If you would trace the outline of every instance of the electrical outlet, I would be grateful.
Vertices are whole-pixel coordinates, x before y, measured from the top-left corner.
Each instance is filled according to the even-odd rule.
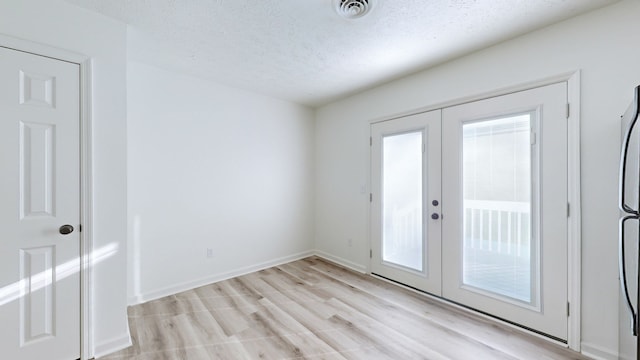
[[[207,248],[206,251],[206,257],[208,258],[212,258],[213,256],[213,249],[211,248]]]

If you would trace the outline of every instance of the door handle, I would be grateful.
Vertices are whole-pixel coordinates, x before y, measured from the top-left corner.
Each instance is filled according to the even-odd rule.
[[[619,279],[631,320],[632,330],[632,334],[637,337],[638,333],[638,322],[637,324],[638,316],[637,309],[635,309],[630,298],[629,290],[627,284],[626,264],[625,243],[625,229],[624,225],[627,220],[638,220],[638,216],[632,215],[620,219],[619,226]]]
[[[438,213],[432,213],[431,216],[432,219],[435,220],[439,219],[439,217],[440,217]]]
[[[66,224],[67,225],[62,225],[59,229],[59,233],[63,235],[67,235],[73,232],[74,231],[74,227],[72,225]]]
[[[619,175],[619,206],[621,210],[627,213],[638,216],[640,215],[640,209],[637,209],[625,203],[625,192],[626,188],[625,184],[626,176],[626,160],[628,155],[630,142],[634,128],[635,127],[639,117],[640,97],[640,87],[636,87],[635,92],[635,98],[632,104],[635,108],[632,115],[633,119],[629,122],[624,136],[622,149],[620,158]],[[632,109],[631,105],[627,111],[628,112]],[[622,117],[628,116],[626,112]]]

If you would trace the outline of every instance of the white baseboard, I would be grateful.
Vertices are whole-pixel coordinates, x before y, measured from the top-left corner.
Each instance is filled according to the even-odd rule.
[[[582,342],[581,345],[581,353],[586,356],[587,356],[596,360],[617,360],[618,358],[617,350],[606,349],[600,346],[588,343]]]
[[[229,271],[177,284],[142,294],[140,294],[129,297],[129,305],[134,305],[150,301],[199,287],[247,274],[301,259],[314,255],[312,250],[303,252],[283,257],[244,267]]]
[[[321,257],[345,267],[355,271],[363,274],[367,273],[367,267],[363,265],[353,262],[337,256],[335,256],[320,250],[315,250],[314,253],[317,256]]]
[[[132,345],[130,334],[128,332],[119,337],[105,341],[95,345],[94,352],[94,356],[96,359],[126,348]]]

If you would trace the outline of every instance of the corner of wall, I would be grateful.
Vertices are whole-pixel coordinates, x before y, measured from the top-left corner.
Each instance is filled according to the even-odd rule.
[[[316,250],[314,250],[314,255],[324,258],[337,264],[345,267],[360,273],[364,274],[368,273],[366,265],[359,264],[335,255],[330,254],[321,250]]]

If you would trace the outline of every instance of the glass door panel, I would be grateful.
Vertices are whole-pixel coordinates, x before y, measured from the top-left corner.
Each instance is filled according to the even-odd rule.
[[[463,254],[463,284],[476,289],[533,305],[537,302],[538,240],[536,236],[532,197],[534,192],[532,179],[537,177],[535,169],[535,154],[531,149],[533,113],[515,115],[463,123],[462,130]]]
[[[382,141],[383,162],[382,169],[383,184],[382,188],[383,226],[382,253],[383,261],[412,269],[419,272],[423,271],[424,246],[423,221],[423,131],[416,131],[407,133],[383,136]]]

